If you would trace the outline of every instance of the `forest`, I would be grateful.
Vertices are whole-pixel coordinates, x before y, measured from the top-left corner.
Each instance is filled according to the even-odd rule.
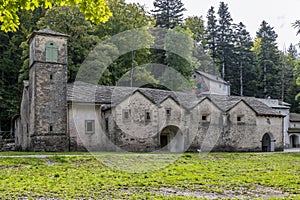
[[[201,13],[197,16],[184,17],[184,4],[179,0],[153,0],[154,9],[148,12],[143,5],[136,3],[127,3],[123,0],[110,0],[106,2],[109,9],[106,13],[107,19],[95,23],[89,15],[76,6],[43,6],[32,9],[21,9],[16,12],[19,22],[12,30],[1,27],[0,38],[0,131],[13,131],[13,120],[19,115],[19,107],[22,96],[23,80],[28,80],[29,60],[29,54],[28,39],[33,31],[49,27],[53,30],[70,35],[68,46],[68,82],[74,82],[78,70],[88,54],[97,44],[121,32],[137,28],[150,28],[159,27],[183,33],[194,39],[194,44],[189,44],[188,53],[191,61],[184,60],[177,55],[163,50],[149,49],[138,50],[121,56],[108,67],[99,81],[103,85],[115,85],[124,74],[135,68],[141,79],[148,79],[152,84],[148,87],[162,88],[160,81],[156,80],[155,71],[151,73],[144,71],[140,66],[149,63],[158,63],[171,66],[192,82],[192,75],[196,69],[219,75],[231,84],[231,95],[240,96],[251,96],[261,98],[279,99],[291,104],[291,112],[300,112],[298,95],[300,91],[300,60],[297,48],[300,44],[291,44],[284,50],[279,49],[276,40],[278,36],[271,24],[266,21],[262,21],[256,32],[256,36],[252,38],[243,22],[236,22],[231,16],[228,5],[221,1],[218,8],[212,7],[205,13]],[[118,47],[108,44],[103,51],[113,54],[118,52]],[[300,18],[291,25],[300,33]],[[215,64],[217,71],[212,70],[208,64],[210,60]],[[2,20],[0,11],[0,26],[5,24]],[[160,38],[153,36],[153,42]]]

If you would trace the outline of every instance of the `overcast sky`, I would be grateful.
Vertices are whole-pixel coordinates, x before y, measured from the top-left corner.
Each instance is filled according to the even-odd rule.
[[[284,45],[285,45],[287,49],[290,43],[296,44],[300,42],[300,34],[296,37],[296,29],[292,28],[292,23],[294,23],[297,19],[300,20],[300,0],[223,0],[228,4],[230,13],[234,23],[243,22],[253,38],[254,38],[259,28],[262,21],[263,20],[267,21],[274,29],[278,36],[277,40],[279,49],[283,49]],[[207,11],[212,5],[217,13],[218,9],[220,0],[182,0],[187,10],[185,13],[185,16],[203,16],[203,19],[206,20]],[[138,2],[142,4],[146,5],[147,10],[151,10],[153,7],[153,0],[126,0],[127,3],[134,2]]]

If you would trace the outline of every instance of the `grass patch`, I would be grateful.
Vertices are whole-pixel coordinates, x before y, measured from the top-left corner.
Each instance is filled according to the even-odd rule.
[[[0,153],[0,156],[9,156],[0,158],[0,199],[36,198],[41,197],[63,199],[182,199],[198,199],[202,197],[209,199],[237,199],[244,198],[300,199],[300,154],[294,153],[257,154],[251,153],[237,153],[185,154],[181,157],[177,154],[142,154],[98,153],[93,156],[86,153],[50,154],[42,154],[47,156],[39,157],[13,157],[17,155],[41,155],[41,153]]]

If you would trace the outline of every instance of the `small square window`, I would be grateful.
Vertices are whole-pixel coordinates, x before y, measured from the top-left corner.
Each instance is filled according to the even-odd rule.
[[[207,121],[207,115],[202,115],[202,121]]]
[[[93,120],[86,120],[85,123],[85,130],[86,134],[93,134],[95,131],[95,121]]]
[[[237,123],[243,124],[244,120],[244,116],[240,115],[238,115],[236,119],[237,121]]]
[[[200,83],[198,83],[197,86],[198,89],[201,89],[202,88],[202,84]]]

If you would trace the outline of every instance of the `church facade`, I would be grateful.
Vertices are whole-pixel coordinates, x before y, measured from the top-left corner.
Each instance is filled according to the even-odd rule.
[[[30,39],[30,65],[29,80],[24,82],[23,96],[21,106],[20,115],[15,124],[15,141],[17,150],[30,151],[114,151],[146,152],[167,151],[172,152],[197,151],[269,151],[282,150],[286,144],[283,124],[286,116],[269,106],[261,100],[251,97],[242,97],[230,96],[230,85],[220,78],[201,72],[196,72],[195,76],[196,90],[178,92],[141,88],[117,87],[94,85],[82,82],[67,84],[67,42],[68,36],[48,29],[44,29],[33,33]]]

